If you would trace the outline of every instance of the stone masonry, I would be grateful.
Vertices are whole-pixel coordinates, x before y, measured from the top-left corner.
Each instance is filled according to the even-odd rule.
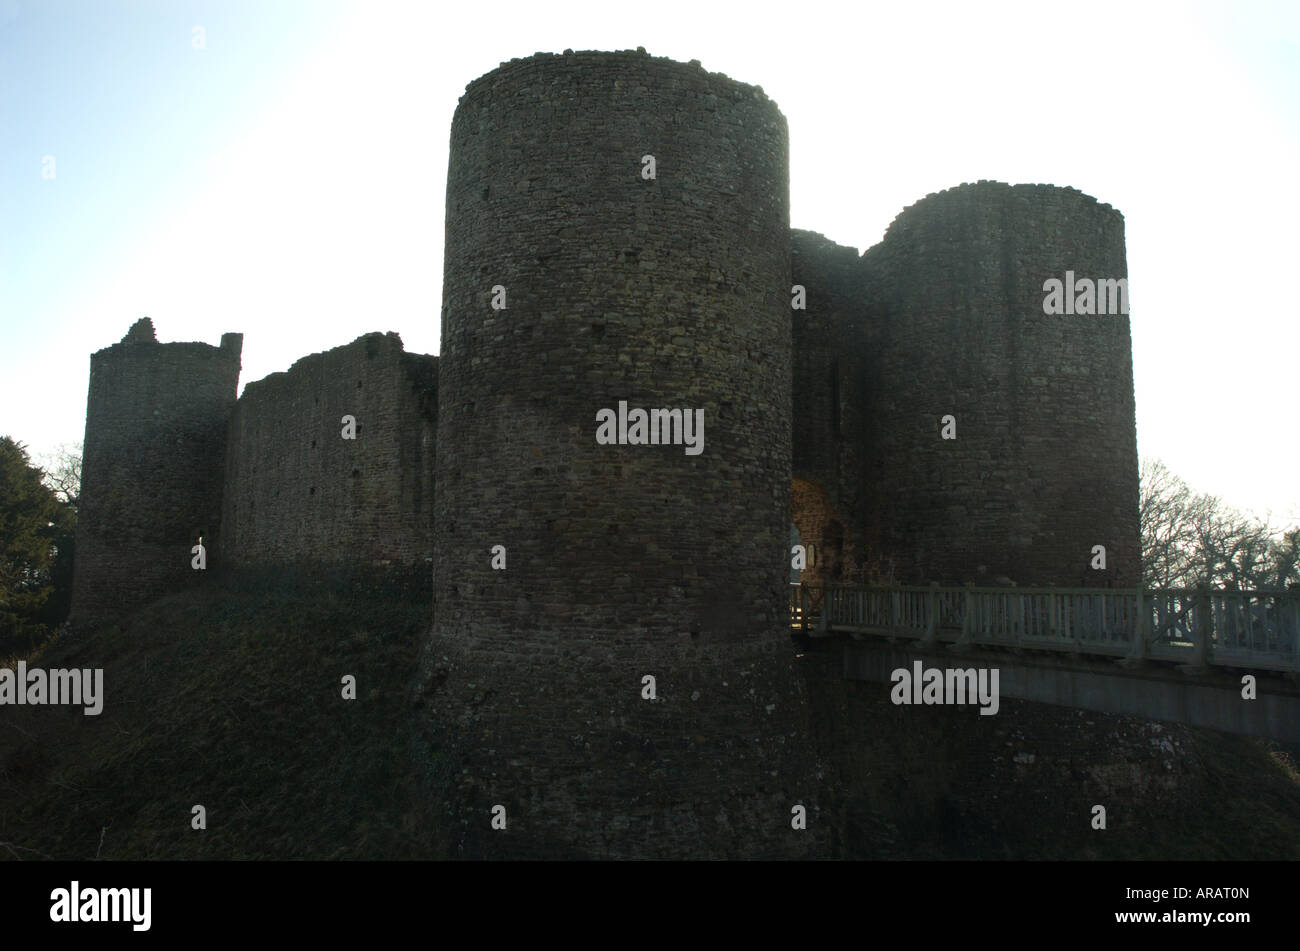
[[[405,354],[398,335],[371,333],[248,386],[236,403],[241,335],[225,334],[221,346],[157,342],[147,321],[92,358],[73,626],[95,626],[160,593],[194,582],[189,548],[201,533],[213,564],[430,563],[435,615],[415,691],[415,726],[458,854],[469,857],[789,857],[821,854],[825,843],[815,821],[824,748],[808,742],[809,700],[785,629],[792,524],[817,553],[803,580],[1136,585],[1138,576],[1137,462],[1128,314],[1047,316],[1043,283],[1052,277],[1127,278],[1122,215],[1072,188],[978,182],[928,196],[902,212],[879,244],[863,254],[789,225],[787,121],[761,88],[640,51],[543,54],[507,63],[468,85],[451,127],[440,356]],[[703,410],[703,448],[597,441],[598,413],[626,408]],[[1093,545],[1106,546],[1107,570],[1088,568]],[[791,830],[791,808],[804,805],[808,832]],[[505,807],[506,832],[488,827],[493,806]],[[956,417],[956,440],[940,438],[944,415]],[[343,439],[343,415],[356,417],[356,439]]]
[[[223,513],[223,548],[233,560],[245,562],[318,562],[411,563],[429,558],[432,544],[433,460],[437,399],[437,357],[406,354],[398,335],[372,333],[345,346],[298,360],[288,372],[275,374],[247,386],[230,420]],[[344,416],[355,419],[354,438],[345,438]]]
[[[138,320],[121,342],[92,355],[70,622],[74,626],[91,627],[164,593],[196,582],[200,573],[191,568],[193,546],[202,538],[204,546],[214,547],[219,533],[226,426],[235,402],[243,335],[224,334],[219,348],[200,343],[158,343],[150,318]]]

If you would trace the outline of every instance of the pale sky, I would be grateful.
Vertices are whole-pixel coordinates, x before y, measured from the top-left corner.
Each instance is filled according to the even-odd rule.
[[[1073,186],[1121,210],[1126,220],[1140,453],[1160,458],[1195,487],[1276,521],[1300,522],[1300,432],[1296,425],[1300,311],[1291,292],[1300,257],[1300,116],[1300,3],[868,3],[678,3],[665,0],[449,4],[327,0],[140,0],[0,0],[0,429],[40,454],[83,437],[89,353],[118,341],[137,317],[150,315],[162,340],[218,341],[223,331],[245,333],[242,385],[369,331],[398,331],[409,352],[438,352],[445,180],[451,115],[466,84],[510,58],[568,49],[645,49],[764,87],[790,121],[792,223],[862,250],[878,242],[897,212],[929,193],[979,179]]]

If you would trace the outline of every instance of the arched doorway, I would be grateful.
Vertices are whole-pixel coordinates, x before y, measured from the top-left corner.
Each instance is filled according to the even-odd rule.
[[[811,584],[820,584],[855,581],[852,542],[842,520],[838,516],[825,489],[810,480],[794,477],[792,481],[791,504],[791,519],[793,526],[791,545],[803,544],[807,553],[807,566],[796,579],[792,574],[791,580]]]

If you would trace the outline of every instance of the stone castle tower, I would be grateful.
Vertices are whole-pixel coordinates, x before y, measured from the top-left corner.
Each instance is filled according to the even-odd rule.
[[[669,857],[707,840],[717,856],[753,854],[754,840],[743,834],[730,847],[706,832],[715,819],[762,832],[768,854],[800,854],[788,817],[800,774],[788,628],[791,336],[787,126],[779,110],[761,91],[699,68],[641,54],[568,53],[513,62],[469,85],[453,119],[449,175],[439,418],[432,666],[443,685],[430,698],[445,735],[471,736],[490,722],[493,754],[472,743],[457,752],[470,793],[446,808],[464,821],[467,854],[497,854],[488,839],[474,843],[477,818],[494,802],[525,814],[513,854],[615,855],[625,840],[647,842],[645,854]],[[682,445],[601,445],[596,438],[599,412],[637,409],[702,411],[704,448],[694,456]],[[570,820],[577,801],[609,809],[573,830]],[[650,783],[629,791],[624,770],[650,763]],[[507,570],[493,570],[490,550],[504,545]],[[505,288],[506,309],[490,306],[494,287]],[[642,698],[645,676],[655,677],[656,700]],[[539,712],[539,690],[557,702]],[[491,699],[470,685],[492,683]]]
[[[190,537],[203,532],[227,562],[432,562],[434,619],[418,685],[418,723],[430,761],[447,770],[452,797],[440,805],[463,855],[709,857],[813,855],[820,833],[791,831],[791,806],[817,810],[817,759],[806,745],[808,705],[785,630],[792,527],[818,554],[803,580],[1137,585],[1137,461],[1128,314],[1047,316],[1043,282],[1053,278],[1127,279],[1122,216],[1072,188],[980,182],[928,196],[899,215],[880,244],[863,254],[789,226],[787,122],[760,88],[639,51],[542,54],[508,63],[468,85],[452,120],[440,356],[405,354],[396,335],[370,334],[249,386],[236,405],[239,344],[157,344],[150,327],[93,356],[74,614],[85,625],[188,581]],[[633,411],[667,411],[663,440],[637,440]],[[672,414],[703,424],[698,453],[671,437]],[[507,838],[489,830],[485,817],[499,805],[510,819]],[[356,415],[357,440],[340,439],[340,415]],[[1106,547],[1107,571],[1088,570],[1094,545]]]
[[[1127,313],[1046,315],[1044,282],[1073,272],[1078,278],[1128,280],[1122,218],[1116,210],[1071,188],[979,182],[928,196],[899,214],[881,242],[861,257],[809,232],[794,232],[794,280],[809,287],[810,307],[794,316],[794,518],[804,538],[822,544],[823,556],[811,577],[847,581],[854,562],[900,582],[989,583],[1007,577],[1022,585],[1134,587],[1139,581],[1138,472],[1130,327]],[[1106,570],[1091,568],[1093,547],[1106,548]],[[941,420],[953,416],[952,439],[942,438]]]
[[[81,626],[91,625],[194,581],[190,550],[201,537],[208,548],[215,544],[220,525],[226,429],[236,398],[243,335],[224,334],[219,348],[200,343],[158,343],[151,319],[145,317],[134,324],[121,342],[92,355],[83,456],[82,481],[70,623]]]

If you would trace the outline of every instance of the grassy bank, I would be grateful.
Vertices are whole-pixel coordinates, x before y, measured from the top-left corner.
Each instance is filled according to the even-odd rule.
[[[439,855],[436,824],[421,815],[409,765],[405,688],[413,671],[418,643],[431,618],[426,578],[339,571],[325,578],[286,571],[213,577],[196,590],[167,597],[87,639],[58,638],[27,661],[44,668],[104,667],[104,708],[98,717],[68,707],[6,707],[0,717],[0,843],[0,858],[43,856],[63,859],[242,858],[412,858]],[[191,829],[193,806],[205,806],[207,830]],[[356,700],[343,700],[343,675],[356,677]]]

